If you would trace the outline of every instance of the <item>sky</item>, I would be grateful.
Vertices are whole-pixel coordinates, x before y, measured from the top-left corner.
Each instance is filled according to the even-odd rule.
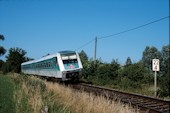
[[[47,54],[53,54],[59,51],[68,50],[75,50],[79,52],[84,49],[89,58],[93,58],[94,54],[94,40],[96,36],[98,38],[97,43],[97,59],[102,59],[103,62],[110,62],[114,59],[118,59],[119,64],[125,64],[127,57],[130,57],[133,63],[138,62],[142,57],[142,53],[147,46],[153,46],[161,50],[163,46],[168,45],[169,43],[169,17],[163,20],[138,29],[128,32],[106,38],[100,38],[111,35],[146,24],[164,17],[169,16],[169,0],[0,0],[0,34],[4,35],[5,39],[4,41],[0,41],[0,45],[9,50],[9,48],[17,47],[21,48],[27,52],[26,56],[36,59],[41,57]],[[5,60],[5,56],[9,53],[7,52],[1,59]]]

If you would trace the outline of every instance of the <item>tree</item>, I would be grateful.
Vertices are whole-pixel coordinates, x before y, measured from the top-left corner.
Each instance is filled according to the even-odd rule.
[[[112,80],[116,80],[116,79],[118,76],[119,72],[118,72],[120,68],[120,64],[119,64],[117,59],[115,59],[117,60],[113,59],[110,65],[111,67],[111,72],[112,72],[110,76],[110,77]]]
[[[147,68],[149,70],[151,70],[152,59],[157,58],[158,60],[159,58],[161,62],[162,58],[161,60],[161,54],[156,47],[151,47],[147,46],[143,52],[142,61],[146,69]]]
[[[160,85],[160,91],[161,89],[160,93],[160,96],[170,96],[170,80],[169,76],[170,72],[170,58],[169,58],[166,63],[167,69],[163,72],[163,76],[160,77],[160,83],[159,81]]]
[[[90,77],[95,73],[93,73],[94,71],[94,65],[92,64],[94,64],[92,60],[88,60],[88,57],[84,50],[82,50],[79,54],[83,67],[83,73],[82,77],[83,79],[87,79],[89,82]]]
[[[82,62],[83,66],[87,63],[88,59],[88,57],[84,50],[83,50],[79,53],[80,57],[80,58]]]
[[[168,46],[163,46],[161,52],[161,60],[162,58],[161,67],[161,71],[165,73],[167,73],[168,69],[169,65],[168,67],[169,63],[168,61],[170,57],[170,45],[166,45]]]
[[[0,34],[0,40],[4,40],[5,39],[3,35]]]
[[[124,65],[128,66],[132,64],[132,62],[129,56],[126,61],[126,64]]]
[[[2,60],[0,60],[0,71],[2,66],[3,64],[4,66],[4,61]]]
[[[161,89],[160,94],[160,96],[170,96],[170,90],[169,92],[170,86],[170,80],[169,76],[170,72],[170,45],[166,45],[168,46],[163,46],[161,51],[161,55],[162,59],[161,65],[160,67],[162,76],[160,78],[160,84],[161,82],[160,87],[160,91]]]
[[[7,58],[4,71],[11,72],[15,72],[19,73],[21,70],[21,63],[22,63],[26,61],[27,61],[27,59],[29,58],[25,57],[26,53],[26,51],[20,48],[10,48],[9,50],[9,54],[5,57]]]
[[[6,53],[6,49],[3,48],[5,47],[0,46],[0,56],[4,55]],[[0,35],[0,40],[3,40],[1,41],[5,40],[5,39],[3,35]]]

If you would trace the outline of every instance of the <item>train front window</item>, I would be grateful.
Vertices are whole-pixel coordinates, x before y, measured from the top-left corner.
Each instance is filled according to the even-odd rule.
[[[78,56],[74,53],[75,54],[65,54],[63,55],[62,53],[61,57],[63,62],[64,67],[66,70],[69,69],[74,69],[79,67],[77,57]]]
[[[77,61],[77,57],[76,54],[70,54],[68,55],[64,55],[60,56],[62,57],[63,64],[68,64],[75,63],[79,62]]]
[[[63,64],[68,64],[77,63],[77,59],[66,59],[68,60],[63,60]]]

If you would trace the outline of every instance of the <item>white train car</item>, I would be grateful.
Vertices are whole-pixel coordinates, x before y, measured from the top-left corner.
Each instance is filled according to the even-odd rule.
[[[82,71],[83,67],[78,53],[74,51],[62,51],[55,54],[46,56],[39,59],[26,62],[22,63],[21,66],[21,72],[25,73],[26,74],[30,74],[47,77],[51,77],[64,81],[76,79],[79,79],[81,77],[82,73]]]

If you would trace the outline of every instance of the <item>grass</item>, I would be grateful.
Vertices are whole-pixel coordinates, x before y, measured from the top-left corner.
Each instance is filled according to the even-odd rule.
[[[45,85],[42,80],[40,80],[34,77],[29,77],[25,75],[24,75],[12,74],[14,75],[10,75],[10,76],[15,83],[16,85],[16,90],[14,96],[16,107],[16,113],[22,113],[20,112],[29,113],[40,113],[43,107],[43,102],[42,97],[45,92]]]
[[[6,82],[4,86],[5,88],[11,84],[10,88],[12,88],[10,90],[4,89],[9,92],[10,91],[8,98],[7,96],[6,98],[14,102],[13,104],[14,108],[11,108],[14,112],[19,113],[45,113],[45,109],[48,109],[48,113],[134,113],[139,112],[135,109],[134,109],[128,105],[121,104],[121,103],[108,100],[105,98],[101,96],[95,96],[95,95],[84,92],[79,92],[70,88],[64,86],[57,83],[55,83],[44,81],[32,76],[21,75],[17,74],[8,74],[10,75],[6,76],[1,77],[3,78],[1,81],[4,80],[4,77]],[[6,103],[7,107],[8,109],[10,104],[10,103]],[[5,113],[14,113],[12,112],[6,112],[4,109]],[[0,95],[2,95],[1,92]]]
[[[107,82],[108,83],[103,84],[98,81],[102,81],[103,80],[98,80],[93,78],[92,81],[93,84],[102,86],[115,89],[122,91],[128,92],[131,93],[142,94],[140,95],[154,96],[154,85],[152,84],[142,84],[141,87],[135,88],[132,87],[125,83],[127,87],[123,88],[125,87],[121,87],[121,86],[110,81],[110,83],[108,79]],[[159,88],[157,85],[158,98],[160,94],[159,93]]]
[[[108,100],[105,98],[101,96],[95,96],[95,95],[83,92],[77,92],[71,89],[64,86],[62,86],[58,84],[50,83],[46,82],[46,85],[49,90],[50,91],[54,92],[55,95],[58,95],[53,98],[61,104],[65,106],[65,108],[71,109],[70,110],[71,112],[78,113],[134,113],[138,112],[137,110],[133,109],[129,106],[128,105],[124,105],[118,102]]]
[[[11,79],[6,76],[4,76],[0,75],[0,113],[15,113],[16,109],[15,111],[15,105],[13,96],[14,92],[14,84],[11,80]]]

